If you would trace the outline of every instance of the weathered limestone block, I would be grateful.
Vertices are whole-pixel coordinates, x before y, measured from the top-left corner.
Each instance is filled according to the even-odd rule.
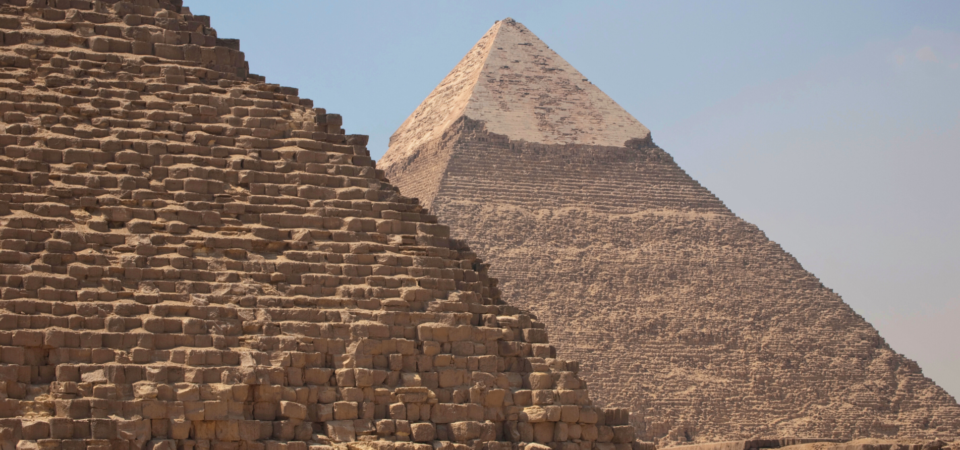
[[[330,421],[326,422],[327,435],[332,439],[339,442],[350,442],[354,441],[356,436],[355,431],[354,423],[351,419],[346,421]]]
[[[419,423],[413,423],[410,425],[411,429],[411,439],[416,442],[429,442],[434,440],[436,436],[436,428],[434,424],[426,422]]]

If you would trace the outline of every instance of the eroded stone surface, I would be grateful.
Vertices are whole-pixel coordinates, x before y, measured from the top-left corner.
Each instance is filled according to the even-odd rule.
[[[486,266],[415,200],[400,195],[370,160],[365,136],[343,134],[341,117],[315,108],[294,89],[271,84],[249,73],[237,41],[218,39],[207,17],[193,15],[177,1],[6,0],[0,4],[0,114],[0,449],[303,449],[362,442],[367,449],[514,450],[544,448],[559,450],[641,450],[624,410],[594,408],[574,362],[557,359],[542,322],[502,301]]]
[[[960,431],[960,408],[952,397],[922,374],[917,364],[892,350],[875,329],[754,225],[740,219],[686,173],[640,129],[634,118],[623,122],[627,135],[614,133],[615,121],[595,130],[608,141],[550,135],[537,139],[544,123],[563,122],[569,129],[588,130],[598,115],[579,104],[613,104],[600,90],[586,90],[576,104],[568,103],[570,83],[555,83],[574,71],[523,26],[507,21],[497,24],[395,134],[380,167],[408,195],[420,197],[451,229],[453,236],[467,240],[491,265],[491,273],[500,279],[505,298],[536,312],[551,329],[563,356],[580,360],[600,403],[631,409],[640,437],[665,443],[706,442],[781,436],[848,438],[862,436],[952,437]],[[450,81],[475,69],[479,54],[490,54],[476,83]],[[542,105],[570,105],[540,113],[511,105],[530,105],[528,91]],[[430,140],[410,140],[411,130],[431,128]],[[433,111],[426,127],[417,124],[423,111]],[[469,98],[466,106],[446,101]],[[500,102],[489,102],[493,88]]]

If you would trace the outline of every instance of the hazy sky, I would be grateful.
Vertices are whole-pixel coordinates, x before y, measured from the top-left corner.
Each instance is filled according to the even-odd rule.
[[[925,373],[957,398],[960,393],[960,2],[818,1],[792,2],[637,2],[562,1],[324,2],[313,0],[186,0],[195,14],[209,14],[221,38],[239,38],[252,70],[271,82],[300,88],[301,95],[331,112],[343,114],[347,133],[370,134],[370,150],[377,159],[386,151],[388,138],[496,20],[511,16],[526,26],[651,130],[655,142],[674,156],[678,163],[740,216],[757,225],[873,324],[896,350],[919,362]]]

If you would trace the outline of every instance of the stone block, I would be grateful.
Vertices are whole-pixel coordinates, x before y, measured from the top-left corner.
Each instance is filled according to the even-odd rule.
[[[600,425],[596,427],[598,432],[596,441],[599,443],[611,443],[614,437],[613,429],[609,426],[604,425]]]
[[[522,412],[520,416],[520,420],[524,422],[534,423],[543,422],[547,420],[547,414],[543,407],[537,406],[533,406],[531,407],[525,407]]]
[[[307,417],[307,409],[306,405],[294,402],[286,401],[280,401],[280,415],[285,418],[302,420]],[[345,420],[347,417],[343,417]]]
[[[541,443],[553,442],[555,422],[542,422],[538,423],[534,423],[533,425],[534,441]]]
[[[43,339],[44,335],[42,331],[28,330],[15,330],[12,335],[12,343],[14,346],[27,347],[39,347],[43,345]]]
[[[583,424],[597,424],[599,417],[597,411],[591,407],[582,407],[580,413],[580,418],[579,422]]]
[[[326,422],[326,433],[334,442],[353,442],[356,438],[356,432],[353,420],[335,420]]]
[[[358,419],[358,402],[353,402],[341,401],[334,403],[334,419],[339,421],[353,419]]]
[[[533,404],[538,405],[551,405],[555,403],[556,399],[556,392],[552,390],[531,390],[531,400]]]
[[[414,423],[410,424],[411,434],[411,439],[416,442],[429,442],[434,440],[436,436],[436,428],[434,424],[427,422],[422,422],[418,423]]]
[[[317,406],[317,421],[322,422],[330,421],[334,419],[334,408],[333,404],[321,404]]]
[[[203,406],[204,410],[204,420],[209,421],[226,420],[228,416],[228,403],[225,401],[205,401]]]
[[[241,436],[240,429],[240,424],[238,420],[221,420],[216,422],[216,436],[217,440],[230,442],[235,441],[239,441]]]
[[[571,440],[578,440],[582,438],[582,425],[575,423],[568,423],[568,435]]]
[[[534,429],[533,427],[535,424],[524,422],[517,423],[517,428],[519,436],[519,440],[523,442],[530,442],[534,441]]]
[[[546,413],[547,419],[545,420],[549,421],[556,422],[561,420],[561,415],[562,411],[561,406],[557,405],[549,405],[543,407]]]
[[[635,428],[631,425],[618,425],[612,427],[613,437],[612,442],[616,444],[628,444],[633,442],[635,438]]]
[[[549,389],[553,388],[553,376],[549,373],[535,372],[527,375],[528,385],[523,386],[534,390]]]
[[[355,373],[353,369],[337,369],[335,373],[336,374],[337,386],[344,387],[356,387],[356,382]]]
[[[170,421],[169,428],[169,435],[171,438],[181,440],[189,438],[191,427],[191,421],[179,419],[175,419]]]
[[[564,422],[571,423],[575,423],[580,421],[580,407],[575,405],[561,405],[561,416],[560,420]]]
[[[470,440],[479,438],[483,430],[483,428],[479,422],[473,421],[452,422],[450,425],[451,440],[459,442],[465,442]]]
[[[162,44],[158,43],[154,45],[154,52],[157,57],[174,60],[184,60],[184,48],[178,45]]]
[[[398,420],[407,420],[407,410],[406,406],[402,403],[395,403],[390,405],[389,406],[389,414],[391,419]]]
[[[49,420],[50,434],[50,438],[55,439],[69,439],[73,437],[74,431],[74,421],[68,418],[56,417]],[[0,433],[0,439],[4,438],[1,431]]]
[[[592,441],[597,441],[599,437],[599,432],[598,427],[594,424],[582,424],[581,427],[581,435],[583,440]]]
[[[21,423],[21,432],[24,439],[31,440],[46,439],[50,437],[50,425],[48,421],[36,420],[23,420]]]
[[[463,420],[467,418],[467,410],[460,405],[448,403],[439,403],[432,406],[431,418],[434,423],[441,424],[447,424]]]
[[[554,426],[554,435],[551,442],[564,442],[569,439],[568,428],[568,424],[564,422],[556,422]]]

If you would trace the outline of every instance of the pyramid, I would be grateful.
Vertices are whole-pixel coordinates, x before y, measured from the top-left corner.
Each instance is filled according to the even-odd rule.
[[[0,6],[0,360],[0,450],[307,450],[339,449],[410,450],[646,450],[652,446],[636,441],[625,409],[594,407],[576,362],[558,359],[541,320],[502,301],[485,264],[415,199],[402,196],[370,159],[365,136],[344,134],[341,118],[299,97],[297,89],[266,83],[263,77],[250,74],[238,41],[218,38],[209,17],[191,14],[179,1],[4,0]]]
[[[578,360],[600,404],[630,409],[640,438],[671,443],[748,439],[767,436],[872,437],[952,437],[960,432],[960,408],[954,398],[923,375],[916,363],[891,349],[874,328],[757,227],[741,219],[681,169],[668,154],[653,143],[650,132],[520,23],[507,19],[496,23],[391,137],[389,152],[377,164],[405,194],[416,197],[489,263],[507,302],[532,310],[552,331],[561,357]]]

